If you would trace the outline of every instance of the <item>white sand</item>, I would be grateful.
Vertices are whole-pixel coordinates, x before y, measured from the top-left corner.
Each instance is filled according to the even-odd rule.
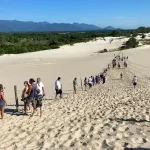
[[[64,99],[60,100],[44,101],[44,107],[43,117],[35,116],[32,117],[28,116],[5,115],[5,119],[0,121],[0,149],[6,149],[10,150],[15,149],[19,150],[22,149],[42,149],[69,150],[82,149],[80,150],[111,149],[120,150],[126,147],[130,148],[145,147],[150,148],[150,125],[146,122],[135,122],[135,120],[150,120],[150,111],[149,107],[150,89],[149,83],[150,63],[150,46],[142,46],[142,47],[130,50],[124,51],[124,55],[129,56],[128,68],[120,70],[109,70],[107,82],[105,85],[99,85],[87,92],[83,92],[79,91],[78,95],[66,94],[64,95]],[[93,53],[105,48],[109,49],[116,48],[121,45],[124,40],[117,39],[110,44],[109,43],[109,37],[106,41],[98,40],[97,42],[81,43],[74,46],[64,46],[58,50],[38,52],[34,53],[9,56],[3,56],[0,58],[1,82],[6,88],[5,94],[8,100],[9,104],[14,104],[13,85],[18,85],[18,95],[20,94],[23,87],[23,81],[27,80],[31,77],[41,77],[45,85],[46,93],[47,97],[54,98],[54,82],[57,77],[61,75],[62,79],[63,89],[65,93],[72,93],[72,81],[74,77],[78,77],[78,82],[86,76],[95,75],[100,72],[112,60],[114,53],[95,54]],[[134,95],[133,88],[131,84],[131,79],[136,74],[139,80],[139,84]],[[124,78],[122,81],[118,80],[120,72],[123,72]],[[124,121],[129,119],[133,121]]]

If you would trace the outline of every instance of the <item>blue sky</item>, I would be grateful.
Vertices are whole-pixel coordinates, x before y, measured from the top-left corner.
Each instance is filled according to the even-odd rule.
[[[73,22],[84,23],[93,24],[101,27],[105,27],[110,25],[115,27],[128,28],[136,28],[140,26],[150,26],[150,0],[0,0],[0,20],[10,20],[33,21],[39,22],[42,21],[47,21],[51,23],[57,22],[58,23],[75,23]]]

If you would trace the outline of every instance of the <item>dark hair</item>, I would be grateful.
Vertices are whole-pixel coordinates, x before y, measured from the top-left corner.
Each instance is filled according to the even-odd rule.
[[[32,83],[36,81],[32,78],[28,81],[31,82],[32,82]]]
[[[28,81],[24,81],[24,84],[29,84]]]
[[[37,80],[42,80],[39,78],[37,78]]]
[[[58,80],[62,79],[60,78],[62,77],[58,77]]]

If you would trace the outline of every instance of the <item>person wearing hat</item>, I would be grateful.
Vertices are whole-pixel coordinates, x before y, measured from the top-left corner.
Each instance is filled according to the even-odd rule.
[[[77,82],[77,78],[74,78],[73,82],[74,94],[76,94],[77,90],[77,86],[78,86]]]
[[[4,111],[5,107],[7,104],[5,97],[4,98],[3,86],[4,85],[0,84],[0,105],[1,119],[5,118],[4,117]]]
[[[60,81],[61,79],[59,76],[58,78],[55,82],[55,88],[56,94],[55,98],[57,98],[57,95],[60,94],[60,98],[62,98],[62,89]]]

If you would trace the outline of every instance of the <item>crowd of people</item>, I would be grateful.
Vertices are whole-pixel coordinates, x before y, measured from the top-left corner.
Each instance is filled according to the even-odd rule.
[[[36,81],[32,78],[28,81],[30,82],[26,81],[24,82],[24,86],[25,86],[22,93],[21,99],[24,103],[24,108],[25,114],[27,114],[27,110],[31,110],[30,109],[32,105],[33,109],[32,115],[36,112],[39,107],[40,109],[40,116],[42,116],[42,99],[45,95],[44,86],[44,84],[42,83],[40,78],[37,78],[37,82],[34,82]]]
[[[94,76],[90,76],[89,78],[85,77],[84,82],[85,91],[87,91],[87,90],[89,86],[89,89],[93,87],[94,85],[101,84],[99,83],[105,84],[106,80],[107,70],[109,69],[105,69],[101,74]],[[77,82],[77,78],[74,78],[73,83],[74,94],[78,93],[77,92],[77,88],[78,84]]]
[[[27,111],[32,109],[33,110],[31,116],[35,115],[34,114],[38,109],[39,107],[40,111],[40,118],[42,115],[42,102],[43,98],[45,95],[44,84],[42,83],[40,77],[39,79],[38,77],[36,82],[32,77],[30,80],[29,78],[29,82],[27,81],[24,82],[24,88],[22,92],[21,99],[24,103],[24,114],[28,116]],[[105,84],[106,80],[107,72],[110,68],[110,64],[108,64],[108,66],[103,72],[98,75],[94,76],[91,76],[88,78],[85,77],[84,82],[85,91],[87,91],[88,87],[91,88],[95,85],[100,84]],[[2,84],[0,84],[0,111],[1,119],[5,118],[4,117],[4,109],[7,104],[4,94],[4,89]],[[61,99],[62,97],[62,85],[60,81],[62,79],[59,76],[55,82],[55,88],[56,94],[55,98],[56,100],[58,96],[58,94]],[[116,67],[117,63],[119,64],[118,66],[120,69],[119,62],[123,60],[124,60],[124,67],[127,67],[126,59],[128,59],[128,57],[119,58],[121,57],[118,56],[114,56],[116,57],[112,60],[112,66],[113,68]],[[74,94],[78,93],[77,92],[77,88],[78,84],[77,82],[77,78],[74,78],[73,83]],[[136,87],[137,83],[137,78],[138,77],[134,76],[132,81],[134,88]],[[121,79],[123,79],[123,73],[121,73],[120,76]]]

